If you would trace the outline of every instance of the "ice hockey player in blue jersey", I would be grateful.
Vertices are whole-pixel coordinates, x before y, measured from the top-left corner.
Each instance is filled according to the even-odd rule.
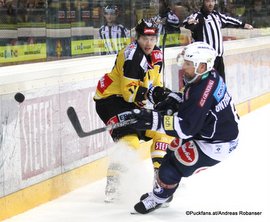
[[[188,177],[197,172],[208,167],[216,165],[225,158],[237,147],[238,141],[238,124],[239,118],[236,112],[232,99],[222,78],[213,68],[214,63],[216,56],[215,50],[209,45],[203,42],[196,42],[187,46],[178,60],[182,65],[186,86],[182,93],[171,92],[165,100],[158,104],[155,111],[143,109],[141,110],[137,109],[132,111],[131,117],[138,120],[132,127],[143,130],[148,129],[165,133],[175,138],[167,149],[167,153],[159,169],[155,184],[152,191],[144,194],[133,208],[139,213],[146,214],[161,207],[164,203],[170,201],[180,182],[182,177]],[[174,115],[166,115],[165,110],[173,111]]]

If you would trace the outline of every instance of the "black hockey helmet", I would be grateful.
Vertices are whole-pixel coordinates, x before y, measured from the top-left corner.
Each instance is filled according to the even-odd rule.
[[[158,24],[154,21],[151,19],[141,19],[138,23],[135,29],[138,38],[140,35],[157,36],[158,34]]]

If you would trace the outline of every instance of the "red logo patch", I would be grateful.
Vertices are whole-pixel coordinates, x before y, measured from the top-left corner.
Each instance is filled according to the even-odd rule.
[[[156,29],[152,28],[144,28],[144,34],[149,35],[154,35],[156,33]]]
[[[184,143],[180,148],[179,147],[175,153],[175,155],[178,161],[183,164],[187,166],[191,166],[195,164],[198,160],[198,151],[196,145],[191,141]]]
[[[114,116],[108,120],[106,125],[118,123],[119,121],[117,116]],[[113,130],[110,130],[109,133],[111,134]]]
[[[170,144],[168,147],[168,149],[172,150],[173,151],[174,151],[180,147],[182,143],[182,140],[179,138],[175,138]]]
[[[159,50],[153,50],[151,54],[151,59],[153,64],[155,64],[159,62],[162,62],[162,52]]]
[[[113,81],[112,80],[108,75],[109,74],[106,74],[99,80],[97,88],[99,91],[100,92],[103,94],[104,92],[110,85]]]

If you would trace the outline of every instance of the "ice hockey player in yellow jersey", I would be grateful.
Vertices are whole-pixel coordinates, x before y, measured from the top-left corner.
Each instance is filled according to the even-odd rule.
[[[168,93],[168,90],[163,88],[163,84],[161,80],[162,58],[162,51],[156,45],[158,37],[158,25],[152,20],[142,19],[135,28],[136,32],[136,40],[119,52],[116,59],[115,64],[110,73],[106,73],[98,82],[94,99],[96,103],[96,110],[98,115],[106,125],[113,123],[120,122],[125,120],[125,112],[128,113],[135,108],[144,108],[149,100],[152,104],[156,104],[164,99]],[[110,132],[114,142],[123,141],[130,147],[137,149],[140,145],[140,140],[148,141],[152,139],[151,154],[154,169],[158,169],[161,163],[162,159],[166,152],[166,148],[173,138],[164,134],[148,130],[144,131],[140,131],[128,126],[116,129]],[[123,169],[120,163],[112,162],[109,165],[107,175],[107,183],[105,191],[106,197],[105,201],[112,202],[118,195],[119,175]]]

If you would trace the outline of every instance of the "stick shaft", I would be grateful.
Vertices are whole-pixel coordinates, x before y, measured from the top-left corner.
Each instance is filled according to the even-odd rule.
[[[118,128],[130,125],[136,122],[138,120],[134,119],[131,119],[120,122],[113,124],[108,125],[104,127],[99,128],[86,132],[82,129],[81,124],[79,120],[78,116],[74,108],[73,107],[69,107],[67,110],[67,114],[70,121],[78,136],[81,138],[93,135],[107,131]]]
[[[166,88],[165,75],[165,50],[166,40],[167,34],[166,27],[164,27],[165,32],[164,32],[162,44],[162,55],[163,53],[162,60],[162,68],[163,66],[162,73],[163,83],[163,87]]]

